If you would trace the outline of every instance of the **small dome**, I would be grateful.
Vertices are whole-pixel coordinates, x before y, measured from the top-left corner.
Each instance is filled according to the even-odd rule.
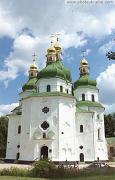
[[[36,88],[37,77],[35,77],[28,80],[28,81],[22,88],[23,91],[30,90],[36,90],[37,86]]]
[[[70,71],[66,68],[64,66],[61,61],[56,61],[58,62],[53,62],[47,65],[44,69],[40,71],[38,78],[40,79],[41,78],[47,78],[51,77],[50,78],[54,77],[58,77],[70,82],[71,82],[71,76]]]
[[[61,51],[62,47],[61,46],[58,42],[59,41],[57,41],[54,46],[57,51]]]
[[[80,63],[80,67],[82,67],[84,65],[88,65],[88,61],[84,58]]]
[[[54,47],[49,47],[51,48],[48,48],[47,52],[50,53],[55,53],[56,51]]]
[[[35,63],[31,65],[30,68],[30,69],[34,70],[32,69],[37,69],[37,67]]]
[[[94,81],[89,75],[83,75],[85,76],[81,76],[74,84],[74,88],[76,88],[80,86],[92,86],[96,88],[97,83],[95,79]]]

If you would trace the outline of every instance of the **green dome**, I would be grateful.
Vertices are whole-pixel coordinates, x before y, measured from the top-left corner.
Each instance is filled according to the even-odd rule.
[[[28,81],[22,88],[23,91],[28,90],[36,89],[36,87],[37,77],[35,77],[28,80]]]
[[[74,84],[74,88],[76,88],[80,86],[92,86],[96,87],[97,83],[96,84],[96,80],[94,80],[88,75],[83,75],[85,76],[81,76]]]
[[[70,71],[66,68],[64,66],[61,61],[56,61],[58,62],[53,62],[47,65],[44,69],[39,72],[38,79],[43,78],[47,78],[58,77],[70,82],[71,82],[71,76]]]

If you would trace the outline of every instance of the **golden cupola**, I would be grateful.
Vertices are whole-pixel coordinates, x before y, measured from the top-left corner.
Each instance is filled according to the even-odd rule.
[[[56,43],[55,42],[54,46],[57,52],[58,51],[62,51],[62,48],[59,42],[59,38],[57,36]]]
[[[51,46],[52,47],[48,48],[47,53],[50,54],[54,53],[55,55],[56,51],[53,45],[53,41],[51,41]]]
[[[34,56],[33,60],[33,64],[30,66],[29,73],[29,78],[37,77],[38,73],[37,65],[36,65],[35,61],[35,57],[36,55],[34,53],[33,58]]]
[[[47,60],[47,64],[51,63],[52,62],[56,61],[56,50],[53,45],[53,41],[51,41],[51,48],[50,46],[47,50],[47,56],[46,54]]]
[[[62,59],[61,54],[62,56],[62,47],[59,42],[59,38],[57,36],[56,43],[54,45],[56,52],[56,59],[57,61]]]
[[[87,74],[88,76],[89,72],[89,68],[88,61],[84,58],[83,58],[80,63],[80,69],[79,67],[80,71],[80,76],[86,75]]]

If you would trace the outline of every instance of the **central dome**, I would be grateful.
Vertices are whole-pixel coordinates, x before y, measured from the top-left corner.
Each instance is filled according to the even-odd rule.
[[[53,62],[47,65],[44,69],[39,72],[38,79],[45,78],[49,78],[50,76],[50,78],[54,77],[58,77],[67,81],[71,82],[72,78],[71,80],[71,75],[70,71],[66,68],[64,66],[61,61],[56,61],[58,62]]]

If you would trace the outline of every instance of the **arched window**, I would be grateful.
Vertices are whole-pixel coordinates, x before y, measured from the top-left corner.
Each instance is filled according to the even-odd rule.
[[[97,119],[101,118],[100,117],[98,113],[97,115]]]
[[[102,129],[98,128],[98,140],[101,140],[101,130]]]
[[[82,94],[82,101],[85,101],[85,94]]]
[[[19,124],[18,129],[18,134],[22,133],[21,132],[21,126]]]
[[[46,133],[43,133],[43,137],[45,140],[46,136]]]
[[[92,100],[92,102],[95,102],[95,98],[93,93],[91,96]]]
[[[18,160],[20,156],[20,155],[19,151],[16,155],[16,159]]]
[[[51,90],[51,86],[49,85],[47,85],[47,92],[50,92]]]
[[[85,73],[85,68],[83,68],[83,73]]]
[[[60,86],[60,92],[63,92],[63,86]]]
[[[38,88],[38,93],[39,91],[39,86]]]
[[[31,76],[33,76],[33,72],[31,72]]]
[[[80,125],[80,133],[83,133],[83,125]]]
[[[82,153],[80,153],[80,162],[84,162],[84,154]]]
[[[74,89],[72,85],[71,91],[73,96],[74,96]]]

